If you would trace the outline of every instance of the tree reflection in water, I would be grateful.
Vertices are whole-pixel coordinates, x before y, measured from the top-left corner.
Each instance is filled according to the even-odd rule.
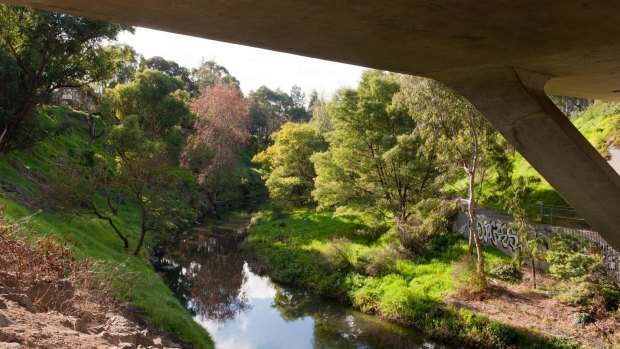
[[[243,234],[233,229],[212,228],[197,231],[197,236],[179,242],[175,252],[169,257],[181,266],[175,271],[167,271],[164,275],[168,284],[189,310],[200,317],[219,322],[224,322],[233,318],[239,313],[249,308],[248,296],[242,287],[248,276],[243,272],[244,259],[237,246],[243,238]]]
[[[168,284],[189,309],[196,313],[201,324],[207,328],[220,348],[227,349],[250,348],[315,348],[354,348],[358,349],[407,348],[439,349],[445,347],[426,340],[415,330],[388,323],[372,316],[362,314],[340,304],[316,297],[302,291],[278,286],[267,277],[259,276],[251,271],[238,246],[244,235],[234,230],[218,226],[202,229],[169,249],[175,251],[160,262],[159,267]]]
[[[445,348],[440,345],[425,342],[414,330],[391,324],[369,315],[362,314],[336,303],[317,299],[303,292],[284,289],[274,285],[276,292],[274,299],[274,306],[280,313],[281,317],[287,321],[292,321],[309,316],[314,320],[313,332],[313,345],[314,349],[333,348],[373,348],[377,349],[408,348]]]

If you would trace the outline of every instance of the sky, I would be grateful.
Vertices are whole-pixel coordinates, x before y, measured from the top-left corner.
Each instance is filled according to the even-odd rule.
[[[356,87],[362,72],[364,68],[356,66],[300,56],[188,36],[142,28],[136,28],[135,34],[125,32],[120,35],[119,41],[130,45],[146,58],[154,56],[161,56],[168,60],[174,60],[179,64],[191,69],[198,66],[203,58],[207,60],[213,60],[225,67],[240,81],[242,90],[246,95],[252,90],[264,85],[274,90],[278,87],[289,94],[293,85],[298,85],[308,96],[312,90],[316,90],[324,98],[329,99],[336,90],[343,87]]]

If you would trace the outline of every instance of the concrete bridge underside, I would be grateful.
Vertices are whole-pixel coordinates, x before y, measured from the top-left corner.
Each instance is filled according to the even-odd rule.
[[[72,0],[0,0],[5,2],[246,45],[433,78],[452,86],[469,99],[513,145],[548,181],[611,245],[620,250],[620,177],[547,97],[544,93],[620,101],[620,28],[616,19],[620,12],[620,2],[583,0],[568,1],[460,0],[427,1],[415,0],[376,1],[366,0],[182,0],[116,0],[94,1]]]

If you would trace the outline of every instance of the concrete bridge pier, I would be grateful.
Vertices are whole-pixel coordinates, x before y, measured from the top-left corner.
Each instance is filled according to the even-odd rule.
[[[620,176],[545,94],[544,89],[546,83],[551,77],[547,75],[510,67],[490,69],[460,76],[455,79],[450,79],[447,83],[464,95],[523,156],[593,228],[616,250],[620,250],[620,216],[618,212],[620,205]]]

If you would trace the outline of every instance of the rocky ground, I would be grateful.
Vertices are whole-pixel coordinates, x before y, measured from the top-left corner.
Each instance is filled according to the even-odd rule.
[[[0,212],[0,348],[184,348],[189,347],[172,336],[149,328],[142,323],[139,316],[139,310],[129,304],[120,302],[115,299],[105,272],[98,272],[101,266],[92,261],[78,261],[73,259],[69,250],[61,244],[47,240],[30,241],[19,237],[17,226],[4,223]]]

